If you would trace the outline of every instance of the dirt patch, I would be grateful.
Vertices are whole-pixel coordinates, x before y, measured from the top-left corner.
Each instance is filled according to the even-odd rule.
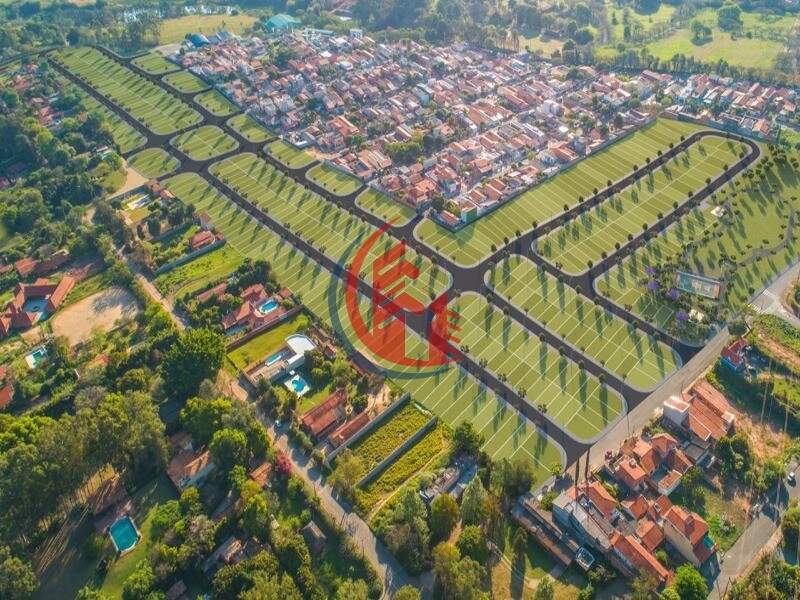
[[[128,166],[126,161],[123,168],[126,170],[126,179],[122,186],[111,196],[112,198],[123,194],[129,191],[141,186],[149,180],[133,168]]]
[[[775,358],[776,360],[785,364],[795,371],[800,372],[800,357],[796,353],[764,334],[764,331],[758,331],[757,335],[759,345],[763,347],[766,352]]]
[[[52,319],[52,329],[55,336],[67,336],[72,346],[90,339],[94,331],[99,330],[104,332],[110,330],[119,322],[127,322],[134,318],[140,310],[138,303],[130,292],[122,288],[116,287],[101,291],[78,302],[60,311]]]

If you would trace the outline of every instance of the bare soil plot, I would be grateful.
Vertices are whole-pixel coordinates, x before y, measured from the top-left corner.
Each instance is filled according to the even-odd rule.
[[[129,291],[118,287],[113,287],[94,294],[60,311],[53,317],[51,325],[54,335],[67,337],[72,345],[88,340],[95,330],[107,331],[113,328],[118,321],[128,321],[134,318],[140,310],[139,304]]]

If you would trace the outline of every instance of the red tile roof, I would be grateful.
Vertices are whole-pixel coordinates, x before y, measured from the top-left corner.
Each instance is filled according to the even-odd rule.
[[[339,447],[349,439],[370,421],[369,416],[366,411],[363,411],[354,418],[343,424],[330,434],[329,440],[335,448]]]
[[[675,448],[678,444],[674,437],[667,433],[659,433],[652,436],[651,441],[652,446],[662,458],[666,457],[674,447]]]
[[[626,500],[622,502],[623,507],[637,520],[638,520],[647,513],[648,508],[648,504],[645,498],[641,494],[636,496],[633,500]]]
[[[585,484],[582,490],[584,493],[603,515],[606,519],[610,519],[617,506],[617,502],[599,481],[595,481],[589,484]]]
[[[665,514],[664,519],[673,525],[674,528],[694,546],[699,543],[708,532],[708,525],[698,514],[688,511],[682,507],[674,504],[669,511]]]
[[[666,583],[671,579],[671,574],[653,555],[653,554],[632,536],[628,535],[623,535],[616,531],[611,539],[611,543],[614,549],[622,556],[637,570],[646,572],[652,575],[661,585]]]
[[[639,522],[636,531],[636,536],[640,539],[642,544],[652,553],[664,540],[664,534],[660,527],[653,521],[649,519],[644,519]]]
[[[324,402],[305,413],[301,419],[302,425],[314,436],[320,435],[339,420],[341,410],[347,398],[347,390],[344,388],[339,388],[330,395]]]

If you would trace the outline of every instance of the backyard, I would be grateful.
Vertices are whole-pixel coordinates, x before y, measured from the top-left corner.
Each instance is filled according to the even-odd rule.
[[[306,330],[309,324],[309,318],[304,314],[300,313],[265,332],[258,335],[237,348],[228,352],[227,357],[226,368],[230,373],[235,374],[257,360],[265,359],[284,345],[288,336]]]

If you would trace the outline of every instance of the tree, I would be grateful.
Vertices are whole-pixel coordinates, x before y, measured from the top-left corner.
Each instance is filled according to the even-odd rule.
[[[30,563],[13,555],[7,546],[0,546],[0,598],[11,600],[27,600],[33,597],[38,587],[38,581]]]
[[[681,600],[704,600],[708,594],[707,583],[701,574],[690,564],[684,564],[676,570],[674,579],[671,585],[678,594]]]
[[[455,581],[455,573],[457,565],[461,558],[460,552],[454,545],[444,542],[442,542],[435,547],[432,552],[433,560],[433,569],[437,584],[441,587],[444,596],[447,597],[454,587]]]
[[[257,572],[252,576],[253,586],[238,597],[242,600],[303,600],[303,597],[290,575],[286,573],[279,575],[268,575],[262,572]]]
[[[81,588],[76,595],[75,600],[110,600],[110,597],[106,594],[98,590],[86,586]]]
[[[225,355],[225,346],[221,336],[207,329],[199,329],[190,329],[183,333],[164,356],[161,368],[164,381],[164,387],[166,394],[182,401],[191,396],[196,394],[202,381],[206,379],[215,380]]]
[[[743,24],[741,18],[741,7],[737,4],[729,3],[725,2],[717,11],[717,21],[720,28],[721,29],[729,31],[740,29]]]
[[[232,410],[231,402],[224,398],[208,400],[198,397],[194,397],[189,399],[180,414],[182,424],[192,437],[195,444],[203,446],[208,444],[216,431],[222,428],[225,418]]]
[[[659,596],[659,600],[682,600],[678,593],[673,588],[669,587],[663,590]]]
[[[431,504],[431,536],[434,541],[438,541],[447,539],[458,521],[459,517],[459,508],[456,502],[450,494],[444,493],[436,497]]]
[[[151,600],[150,594],[155,582],[155,576],[152,569],[146,559],[143,559],[132,573],[124,580],[122,596],[123,600]]]
[[[416,588],[410,585],[405,585],[398,589],[394,596],[392,600],[421,600],[421,595],[420,591]]]
[[[209,449],[217,466],[225,472],[229,472],[235,465],[246,465],[248,460],[247,438],[243,432],[234,429],[224,428],[217,431],[214,435],[209,446]]]
[[[488,494],[479,477],[474,477],[464,490],[462,497],[461,512],[461,517],[465,525],[472,525],[480,523],[483,517],[484,513],[485,504]]]
[[[334,470],[330,477],[330,482],[333,488],[349,502],[353,502],[355,498],[355,494],[356,486],[362,475],[364,470],[363,460],[360,456],[353,453],[350,449],[346,449],[340,454],[336,460],[336,465]]]
[[[342,582],[337,590],[335,598],[338,600],[369,600],[368,588],[366,582],[360,579],[358,580],[347,579]]]
[[[522,527],[517,527],[512,540],[512,546],[515,557],[521,558],[527,553],[528,545],[528,538],[526,530]]]
[[[243,531],[262,542],[266,542],[269,536],[271,517],[270,508],[265,495],[261,493],[251,497],[247,502],[242,512],[241,521]]]
[[[497,493],[501,493],[506,499],[512,499],[529,491],[535,479],[533,466],[532,462],[521,455],[518,455],[511,461],[504,459],[495,464],[492,473],[492,487]]]
[[[555,591],[555,588],[552,579],[548,576],[544,576],[539,582],[534,595],[534,600],[553,600]]]
[[[425,568],[429,556],[430,536],[427,518],[427,510],[415,489],[409,488],[402,492],[392,513],[390,519],[391,524],[385,536],[388,547],[408,570],[415,575]]]
[[[463,421],[454,429],[452,440],[452,453],[455,455],[461,453],[472,455],[477,455],[483,442],[483,438],[475,429],[472,421]]]
[[[781,522],[781,528],[783,536],[784,545],[788,548],[793,549],[797,548],[798,538],[798,534],[800,531],[800,505],[794,503],[785,513]]]
[[[474,525],[467,525],[460,533],[456,546],[463,557],[469,557],[475,560],[480,564],[485,564],[489,553],[485,538],[480,528]]]
[[[651,600],[657,592],[658,588],[658,582],[651,576],[645,573],[641,573],[632,581],[632,589],[631,600]]]

